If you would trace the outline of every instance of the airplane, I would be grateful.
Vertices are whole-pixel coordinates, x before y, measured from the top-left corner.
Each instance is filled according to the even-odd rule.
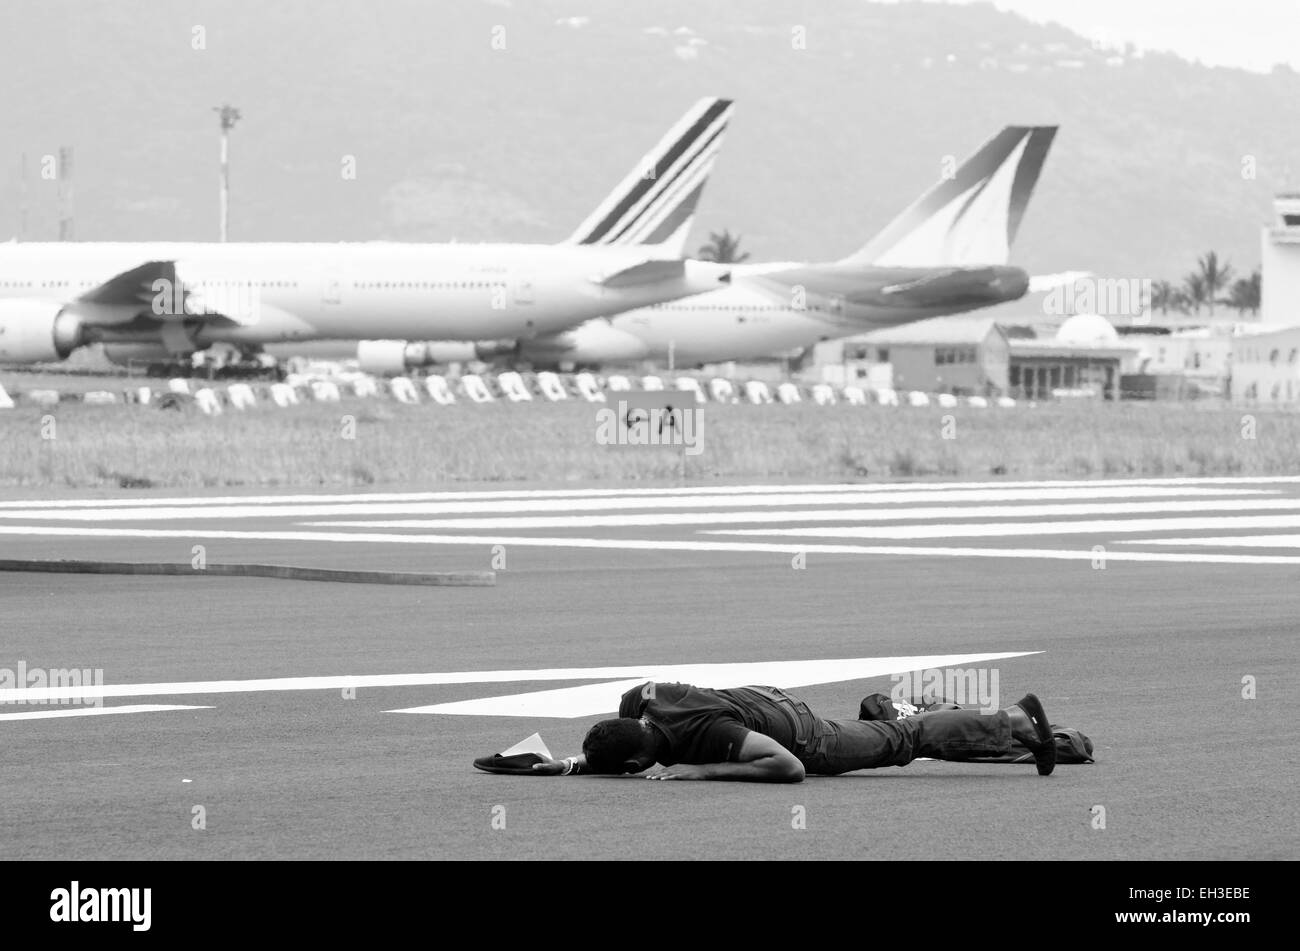
[[[545,336],[590,319],[713,289],[729,281],[730,267],[683,258],[686,237],[733,112],[732,100],[708,97],[696,103],[566,241],[557,244],[275,243],[0,243],[0,363],[56,362],[86,344],[102,343],[110,360],[168,362],[221,342],[248,348],[285,341],[389,338],[467,340]]]
[[[437,342],[407,349],[410,357],[449,359],[506,359],[540,368],[583,366],[656,359],[678,366],[769,357],[833,339],[936,316],[962,313],[1018,299],[1030,289],[1031,278],[1023,269],[1009,265],[1010,250],[1057,129],[1053,126],[1008,126],[990,139],[949,177],[942,178],[859,250],[841,260],[823,264],[778,263],[735,265],[729,285],[698,296],[633,309],[553,334],[539,334],[527,340],[465,343]]]

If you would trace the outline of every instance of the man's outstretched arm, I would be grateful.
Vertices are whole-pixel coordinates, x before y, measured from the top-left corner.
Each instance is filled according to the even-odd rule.
[[[706,764],[678,764],[648,775],[647,780],[717,780],[794,783],[802,781],[806,771],[800,760],[769,736],[751,731],[746,736],[738,753],[737,761]]]
[[[587,766],[585,755],[580,754],[560,760],[547,759],[540,763],[533,765],[532,769],[540,774],[557,776],[564,775],[575,775],[590,772]]]

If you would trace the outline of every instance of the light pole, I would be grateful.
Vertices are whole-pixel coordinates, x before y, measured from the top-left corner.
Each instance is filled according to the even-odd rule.
[[[238,109],[228,104],[224,104],[218,107],[213,107],[213,111],[219,114],[221,126],[220,155],[220,241],[224,243],[228,237],[229,181],[228,158],[229,132],[242,116]]]

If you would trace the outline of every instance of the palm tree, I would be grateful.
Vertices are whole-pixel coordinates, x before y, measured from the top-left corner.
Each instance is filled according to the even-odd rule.
[[[749,252],[739,253],[739,248],[741,239],[740,235],[732,236],[729,230],[725,229],[721,232],[711,232],[707,243],[701,246],[698,253],[699,259],[721,263],[741,263],[750,257]]]
[[[1262,281],[1260,269],[1255,269],[1248,278],[1242,278],[1233,283],[1228,297],[1224,299],[1225,303],[1237,310],[1240,316],[1246,311],[1250,311],[1252,315],[1257,315],[1260,306]]]
[[[1210,317],[1214,317],[1214,306],[1219,294],[1231,281],[1233,273],[1232,267],[1226,262],[1220,262],[1216,252],[1210,251],[1198,259],[1198,273],[1201,279],[1204,291],[1204,300],[1208,304]]]
[[[1167,314],[1171,306],[1176,304],[1174,287],[1168,280],[1160,280],[1152,283],[1151,291],[1150,306],[1152,310],[1158,310],[1163,314]]]
[[[233,129],[236,122],[242,118],[240,111],[236,108],[228,104],[223,104],[222,106],[216,107],[212,107],[212,111],[218,112],[222,131],[227,132]]]
[[[1191,273],[1185,277],[1182,291],[1190,312],[1199,316],[1200,310],[1205,303],[1207,298],[1205,279],[1201,273]]]

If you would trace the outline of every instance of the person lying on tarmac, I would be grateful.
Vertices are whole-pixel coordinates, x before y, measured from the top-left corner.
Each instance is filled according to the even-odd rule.
[[[892,721],[834,720],[820,718],[802,701],[778,687],[750,686],[715,690],[684,684],[650,682],[627,691],[621,698],[619,718],[600,721],[587,732],[581,755],[536,764],[533,769],[546,775],[604,774],[608,775],[642,773],[657,763],[663,768],[644,777],[657,780],[722,780],[794,783],[808,775],[835,775],[854,770],[906,765],[919,757],[955,761],[1007,753],[1015,740],[1032,751],[1039,775],[1049,775],[1056,764],[1056,750],[1049,722],[1039,699],[1032,692],[1010,707],[988,715],[972,710],[935,711]]]

